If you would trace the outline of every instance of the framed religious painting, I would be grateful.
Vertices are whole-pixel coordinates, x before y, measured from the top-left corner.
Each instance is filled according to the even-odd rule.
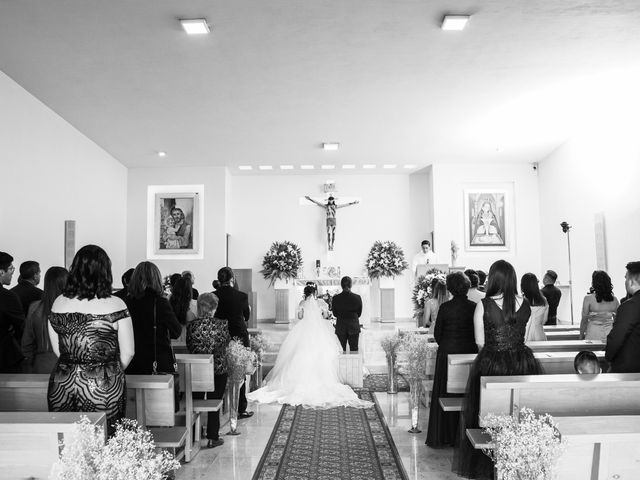
[[[148,186],[147,215],[147,259],[203,259],[204,231],[204,210],[203,205],[204,185],[176,185],[168,186]]]
[[[465,250],[470,251],[505,251],[510,250],[512,232],[511,225],[511,204],[511,192],[507,189],[490,189],[464,189]]]

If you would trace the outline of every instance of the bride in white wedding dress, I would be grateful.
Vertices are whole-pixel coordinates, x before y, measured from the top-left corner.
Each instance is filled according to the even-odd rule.
[[[341,383],[338,374],[338,356],[342,353],[342,349],[330,323],[322,317],[320,308],[315,298],[313,287],[305,287],[305,298],[301,306],[303,313],[302,319],[292,329],[282,344],[274,367],[265,378],[263,387],[246,395],[248,400],[263,403],[277,402],[282,404],[301,405],[308,408],[323,409],[341,406],[364,408],[374,405],[370,402],[361,400],[350,387]]]

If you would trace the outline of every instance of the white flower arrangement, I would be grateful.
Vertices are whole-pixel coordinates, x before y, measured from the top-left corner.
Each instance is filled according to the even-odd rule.
[[[401,345],[403,352],[406,352],[406,357],[407,363],[404,369],[403,374],[409,379],[422,380],[427,378],[426,366],[428,358],[434,358],[437,352],[438,345],[433,342],[429,342],[428,336],[419,334],[408,334],[403,336]]]
[[[402,345],[402,336],[397,333],[395,334],[386,336],[381,339],[381,345],[386,355],[391,357],[394,361],[394,363],[398,353]]]
[[[158,452],[150,432],[137,424],[136,420],[122,419],[116,425],[116,432],[104,445],[104,428],[94,426],[85,415],[76,424],[73,432],[66,435],[62,453],[58,461],[53,465],[50,479],[55,480],[127,480],[131,479],[164,480],[170,472],[180,468],[180,463],[168,452],[164,450]]]
[[[228,376],[230,381],[240,382],[244,380],[245,375],[251,374],[256,370],[258,359],[257,354],[249,347],[245,347],[240,340],[234,339],[227,345],[226,356],[227,370]]]
[[[302,256],[300,248],[295,244],[288,241],[282,242],[274,242],[264,257],[262,264],[263,269],[259,272],[263,274],[265,279],[269,279],[272,286],[276,279],[283,280],[296,278],[302,266]]]
[[[403,250],[394,242],[390,241],[376,241],[371,248],[366,261],[366,266],[369,278],[390,277],[394,277],[399,275],[408,268],[408,263],[406,262]]]
[[[265,351],[270,347],[269,343],[265,337],[262,333],[258,333],[250,336],[250,347],[252,351],[256,354],[257,363],[262,364]]]
[[[446,282],[446,273],[434,268],[427,271],[424,275],[420,275],[417,279],[412,292],[412,301],[414,309],[414,318],[419,318],[423,316],[426,301],[432,297],[432,292],[431,285],[435,277],[443,282]]]
[[[531,409],[521,408],[519,418],[509,415],[497,415],[489,414],[482,419],[485,426],[483,431],[491,436],[495,448],[484,452],[494,460],[498,474],[502,480],[551,480],[554,476],[554,469],[558,459],[564,450],[556,424],[550,414],[536,415]]]

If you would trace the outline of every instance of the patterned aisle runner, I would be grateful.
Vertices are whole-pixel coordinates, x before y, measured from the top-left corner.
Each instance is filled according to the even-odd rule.
[[[308,409],[284,405],[260,462],[253,476],[253,480],[405,480],[408,478],[379,406],[369,390],[357,390],[359,397],[376,403],[373,407],[365,409],[341,407],[324,410]]]

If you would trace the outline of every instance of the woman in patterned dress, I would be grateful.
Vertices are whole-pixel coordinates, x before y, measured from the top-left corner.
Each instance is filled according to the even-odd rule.
[[[104,411],[107,416],[108,434],[114,433],[113,425],[124,416],[126,401],[126,386],[124,370],[134,356],[134,343],[132,323],[125,303],[117,297],[111,295],[112,284],[111,261],[103,249],[95,245],[86,245],[78,251],[73,261],[67,283],[62,294],[53,303],[49,320],[49,333],[53,351],[59,358],[55,368],[50,377],[47,396],[49,411],[72,411],[89,412]]]
[[[199,354],[214,354],[214,392],[207,392],[207,399],[222,399],[225,391],[227,380],[227,372],[225,360],[226,349],[231,339],[228,329],[228,324],[227,320],[214,317],[218,304],[218,299],[213,293],[204,293],[199,296],[197,301],[198,311],[198,318],[188,323],[186,338],[187,346],[190,353]],[[223,439],[219,438],[219,429],[220,421],[219,412],[208,412],[207,429],[208,448],[218,447],[224,443]],[[204,392],[193,392],[193,398],[204,398]]]

